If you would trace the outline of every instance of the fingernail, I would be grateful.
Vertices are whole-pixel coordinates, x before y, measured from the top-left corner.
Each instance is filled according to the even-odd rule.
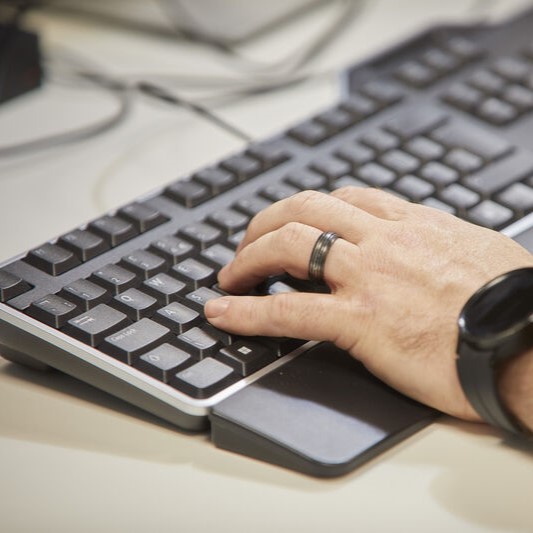
[[[217,298],[207,302],[205,306],[205,314],[207,318],[216,318],[224,314],[227,309],[229,305],[229,299],[225,298]]]

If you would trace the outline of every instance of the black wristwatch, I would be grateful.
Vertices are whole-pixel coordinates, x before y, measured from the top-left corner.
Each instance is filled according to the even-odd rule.
[[[483,286],[468,300],[459,317],[459,330],[457,368],[461,385],[472,406],[485,421],[507,432],[520,435],[529,434],[503,405],[498,392],[497,383],[498,372],[504,362],[520,354],[533,347],[533,267],[515,270],[502,275]]]

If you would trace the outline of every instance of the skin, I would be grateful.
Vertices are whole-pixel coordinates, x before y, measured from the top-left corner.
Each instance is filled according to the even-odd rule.
[[[310,340],[331,341],[360,361],[376,376],[404,394],[451,415],[468,420],[480,420],[463,394],[456,371],[457,318],[465,302],[480,286],[501,274],[520,267],[533,266],[533,255],[510,239],[496,232],[470,224],[450,215],[424,206],[412,204],[379,190],[347,187],[330,194],[306,191],[274,204],[257,215],[251,222],[234,260],[219,272],[220,287],[235,296],[227,296],[208,302],[205,309],[208,320],[216,327],[239,334],[295,337]],[[330,249],[325,265],[324,278],[332,294],[292,293],[255,297],[245,295],[265,277],[286,272],[297,278],[307,279],[308,262],[314,244],[322,231],[333,231],[340,236]],[[533,351],[514,360],[501,373],[501,393],[508,406],[523,424],[533,429]]]

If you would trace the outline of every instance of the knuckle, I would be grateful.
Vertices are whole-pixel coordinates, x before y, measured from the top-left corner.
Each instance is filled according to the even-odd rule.
[[[270,316],[271,323],[277,328],[285,326],[287,323],[287,317],[293,317],[293,311],[292,299],[290,293],[281,293],[271,297]]]
[[[325,196],[324,194],[317,191],[307,190],[298,193],[289,198],[288,201],[289,205],[288,206],[292,213],[298,216],[305,213],[310,210],[316,209],[316,204],[322,202]]]
[[[362,188],[354,186],[344,186],[337,189],[330,194],[337,198],[345,201],[349,201],[361,192]]]
[[[293,250],[295,246],[301,246],[302,238],[304,231],[305,226],[303,224],[296,222],[290,222],[281,227],[278,233],[278,236],[281,242],[281,246],[284,250],[288,251]]]

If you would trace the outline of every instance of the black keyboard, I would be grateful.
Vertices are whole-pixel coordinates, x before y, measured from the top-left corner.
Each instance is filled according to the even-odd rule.
[[[28,251],[0,266],[0,352],[8,359],[35,367],[59,369],[151,412],[185,430],[209,430],[216,445],[322,477],[343,474],[431,421],[437,414],[382,385],[347,354],[326,343],[316,344],[294,339],[241,337],[216,329],[207,322],[202,311],[206,301],[224,294],[217,285],[217,271],[231,260],[251,218],[272,203],[307,189],[329,192],[343,186],[380,187],[404,198],[449,212],[477,224],[504,232],[533,251],[533,62],[533,12],[498,27],[446,27],[434,29],[343,73],[345,94],[339,103],[280,134],[240,152]],[[281,276],[268,280],[255,290],[258,295],[319,288]]]

